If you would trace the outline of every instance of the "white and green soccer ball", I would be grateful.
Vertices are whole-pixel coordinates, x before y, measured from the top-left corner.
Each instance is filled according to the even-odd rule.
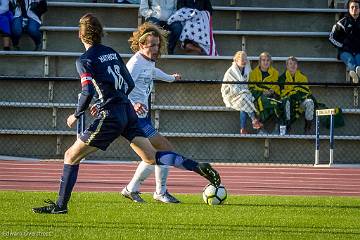
[[[217,187],[211,184],[207,184],[209,185],[206,185],[203,191],[203,199],[206,204],[211,205],[216,205],[223,204],[227,197],[227,191],[225,187],[221,184]]]

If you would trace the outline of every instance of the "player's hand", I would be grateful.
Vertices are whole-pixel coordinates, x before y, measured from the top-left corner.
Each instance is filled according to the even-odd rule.
[[[95,104],[91,106],[90,109],[90,114],[94,117],[96,117],[98,115],[99,109],[98,109],[96,104]]]
[[[148,114],[147,113],[148,111],[146,106],[144,104],[137,102],[139,103],[135,103],[133,106],[136,113],[141,116],[142,115]]]
[[[175,73],[171,75],[174,76],[176,81],[181,80],[181,74]]]
[[[77,119],[74,114],[71,114],[67,119],[67,123],[68,127],[72,128],[72,127],[77,120]]]

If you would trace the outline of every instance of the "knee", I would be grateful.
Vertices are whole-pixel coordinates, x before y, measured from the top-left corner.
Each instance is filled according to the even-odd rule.
[[[312,109],[314,108],[314,101],[311,99],[306,99],[305,102],[305,108]]]
[[[15,21],[15,19],[11,26],[12,35],[15,36],[19,36],[21,35],[23,30],[22,29],[22,25],[17,22],[19,21]]]
[[[64,157],[64,164],[68,164],[72,165],[77,163],[76,162],[74,158],[74,154],[72,153],[72,149],[70,148],[65,152]]]
[[[34,36],[37,37],[41,35],[40,29],[36,26],[34,25],[29,25],[28,28],[28,32],[30,36]]]

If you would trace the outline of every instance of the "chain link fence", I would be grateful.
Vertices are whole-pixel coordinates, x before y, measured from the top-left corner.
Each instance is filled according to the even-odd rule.
[[[269,134],[261,134],[252,127],[249,119],[247,123],[248,134],[240,134],[240,122],[239,112],[225,107],[221,94],[221,81],[183,81],[172,83],[156,82],[151,98],[151,112],[154,125],[161,134],[169,138],[177,152],[199,161],[241,163],[255,163],[314,164],[315,125],[309,134],[304,134],[304,116],[294,122],[290,131],[282,137],[277,131],[273,132],[275,125],[274,121],[270,121],[265,124]],[[76,129],[69,129],[66,125],[66,119],[68,115],[74,112],[80,87],[79,80],[71,78],[24,78],[4,77],[0,79],[1,84],[0,93],[0,155],[6,156],[48,159],[61,159],[65,151],[74,141],[76,137]],[[345,126],[335,129],[335,151],[334,155],[335,163],[360,163],[360,130],[359,126],[360,112],[358,105],[358,86],[350,84],[309,84],[315,99],[331,108],[336,107],[342,107],[345,122]],[[117,139],[106,152],[99,151],[91,155],[88,159],[130,161],[139,160],[124,139]],[[328,152],[329,146],[328,142],[329,130],[322,126],[320,130],[321,136],[320,162],[324,163],[328,162],[329,156]],[[91,116],[87,115],[85,120],[88,125],[91,121]]]

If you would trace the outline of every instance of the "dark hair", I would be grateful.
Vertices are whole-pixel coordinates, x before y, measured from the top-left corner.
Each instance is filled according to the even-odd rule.
[[[360,0],[349,0],[346,4],[346,6],[345,4],[346,9],[349,9],[350,4],[352,3],[356,3],[360,5]]]
[[[90,13],[88,13],[79,19],[79,33],[80,37],[85,43],[92,44],[96,44],[101,43],[101,39],[103,35],[103,29],[102,25],[98,19],[97,17]]]
[[[294,56],[289,56],[287,60],[286,59],[286,63],[287,65],[289,61],[292,61],[298,63],[298,59]]]

